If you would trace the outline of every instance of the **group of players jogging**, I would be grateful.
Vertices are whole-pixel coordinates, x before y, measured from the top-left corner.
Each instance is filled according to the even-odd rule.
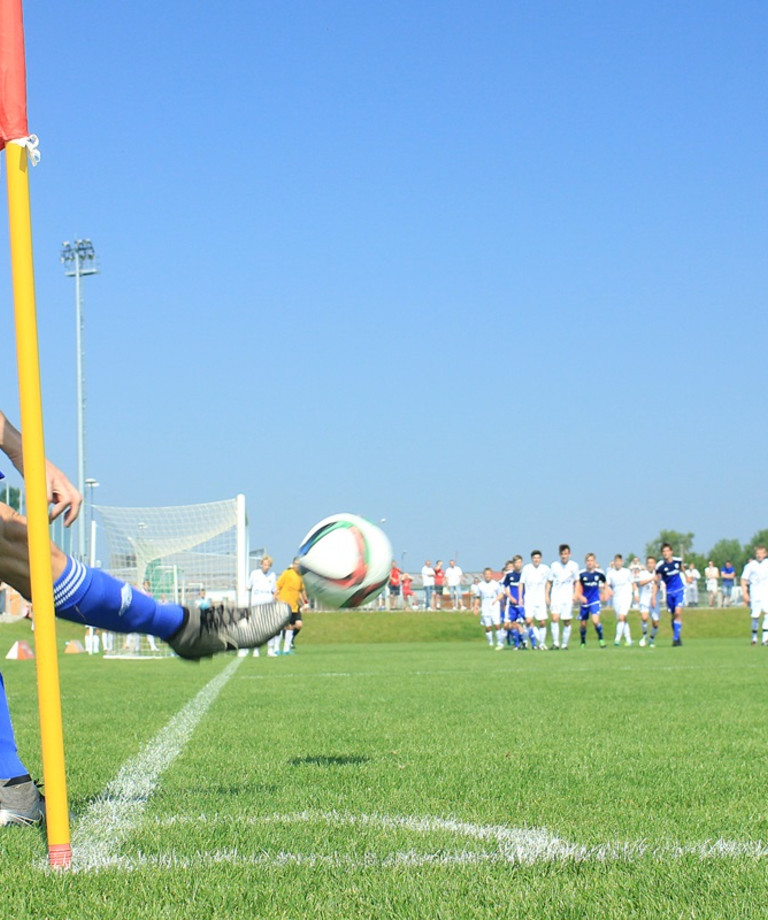
[[[665,542],[661,547],[661,559],[648,556],[645,568],[633,571],[625,566],[622,555],[617,553],[607,572],[598,567],[595,555],[588,552],[582,569],[571,558],[571,548],[566,544],[559,545],[559,558],[550,565],[543,564],[541,550],[531,552],[531,561],[524,565],[522,557],[518,554],[506,563],[500,579],[496,580],[490,567],[484,570],[483,579],[474,586],[474,613],[480,616],[490,646],[500,650],[506,648],[569,649],[575,607],[579,627],[580,647],[586,647],[588,627],[591,621],[600,648],[606,647],[601,616],[602,605],[610,600],[616,616],[615,646],[633,644],[627,616],[634,603],[640,611],[642,635],[638,645],[654,647],[659,628],[661,589],[663,584],[667,608],[672,618],[673,646],[680,647],[685,589],[682,559],[674,555],[672,546]],[[768,564],[764,548],[758,548],[758,558],[763,586],[768,583]],[[764,640],[768,639],[768,605],[765,605]],[[547,625],[550,629],[550,645],[547,645]],[[755,635],[753,603],[753,640]]]

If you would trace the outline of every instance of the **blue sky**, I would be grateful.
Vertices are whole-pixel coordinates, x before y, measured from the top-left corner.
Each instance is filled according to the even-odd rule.
[[[340,2],[82,3],[25,6],[30,129],[41,137],[42,161],[31,177],[47,454],[75,478],[76,436],[74,286],[57,261],[62,240],[90,236],[97,250],[102,274],[85,280],[88,474],[99,480],[98,503],[135,506],[185,504],[247,494],[253,546],[267,546],[282,567],[311,523],[345,509],[386,523],[396,553],[410,568],[455,554],[467,570],[539,547],[553,559],[558,541],[569,541],[577,555],[637,551],[663,527],[696,533],[694,548],[705,553],[721,536],[744,540],[768,524],[760,497],[766,444],[763,403],[768,273],[766,122],[768,7],[758,2]],[[0,264],[6,287],[6,359],[0,368],[4,409],[18,421],[7,232],[3,225]]]

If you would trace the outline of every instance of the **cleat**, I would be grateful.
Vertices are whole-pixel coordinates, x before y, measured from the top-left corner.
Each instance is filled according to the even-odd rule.
[[[600,639],[599,642],[600,649],[601,648],[605,648],[606,646],[604,639]]]
[[[639,641],[639,647],[645,647],[647,641],[645,636],[643,636]]]
[[[755,637],[753,637],[751,641],[751,645],[756,647],[757,643],[757,638]]]
[[[634,643],[633,642],[631,639],[626,641],[626,646],[628,647],[632,647]]]
[[[542,643],[538,646],[539,650],[546,651],[547,649],[547,647],[545,643]]]
[[[38,784],[33,781],[28,774],[7,780],[0,785],[0,826],[16,825],[21,826],[30,826],[38,824],[45,820],[45,800],[39,791]]]
[[[581,650],[586,648],[586,642],[581,642],[580,645]]]
[[[567,644],[565,644],[561,646],[561,648],[563,651],[567,651],[569,647]]]
[[[681,647],[682,643],[681,639],[677,638],[679,639],[673,639],[672,646],[675,647]]]
[[[555,643],[551,646],[551,650],[558,650],[560,649],[560,645],[556,643]]]
[[[620,642],[619,640],[615,640],[613,644],[614,644],[614,647],[620,647]]]
[[[495,651],[502,651],[504,650],[504,646],[502,645],[496,645],[495,647]]]
[[[650,639],[648,643],[648,647],[651,648],[655,648],[655,641],[654,639]]]
[[[254,648],[262,645],[284,628],[290,619],[291,611],[289,605],[281,602],[273,602],[246,608],[240,608],[228,603],[202,610],[198,608],[184,608],[185,616],[184,622],[177,632],[166,641],[181,658],[196,659],[208,657],[220,652]]]
[[[267,655],[267,657],[278,657],[279,653],[278,653],[273,650],[268,650]]]

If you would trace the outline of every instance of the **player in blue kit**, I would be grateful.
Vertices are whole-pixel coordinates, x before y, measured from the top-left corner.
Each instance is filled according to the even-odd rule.
[[[655,583],[652,603],[655,603],[660,581],[663,580],[666,588],[666,604],[672,618],[673,638],[673,646],[679,647],[683,644],[680,637],[682,626],[682,609],[684,605],[685,587],[682,559],[674,556],[672,547],[668,542],[661,545],[662,560],[657,563],[655,570],[656,579]]]
[[[518,554],[513,557],[511,570],[505,566],[505,573],[502,583],[507,595],[507,620],[510,624],[511,637],[516,647],[526,648],[526,636],[535,649],[536,641],[532,626],[526,617],[523,601],[522,589],[520,583],[523,561],[522,557]]]
[[[588,553],[585,558],[585,568],[581,570],[575,586],[574,597],[574,602],[580,605],[579,617],[580,621],[580,644],[583,649],[586,645],[587,621],[591,618],[601,648],[605,648],[602,624],[600,619],[601,599],[607,580],[603,571],[597,567],[596,558],[593,553]]]

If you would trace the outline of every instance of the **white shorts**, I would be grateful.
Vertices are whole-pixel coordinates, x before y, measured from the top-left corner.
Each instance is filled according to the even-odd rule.
[[[652,619],[659,621],[659,613],[658,609],[651,610],[650,603],[641,603],[638,607],[640,613],[650,614]]]
[[[631,609],[632,598],[621,598],[617,596],[613,596],[613,605],[617,617],[621,616],[626,617]]]
[[[548,619],[548,614],[546,604],[542,601],[539,603],[532,603],[526,599],[525,607],[526,617],[538,621],[542,621]]]
[[[500,617],[499,613],[483,613],[480,617],[481,625],[486,628],[491,627],[496,627],[500,626]]]
[[[750,595],[750,600],[751,618],[757,618],[762,613],[768,614],[768,599],[756,599]]]
[[[707,592],[716,593],[718,589],[718,583],[717,579],[711,579],[706,581],[706,588]]]
[[[558,615],[560,619],[568,620],[573,618],[573,595],[569,592],[567,596],[559,597],[555,596],[551,597],[550,612],[552,616]]]

